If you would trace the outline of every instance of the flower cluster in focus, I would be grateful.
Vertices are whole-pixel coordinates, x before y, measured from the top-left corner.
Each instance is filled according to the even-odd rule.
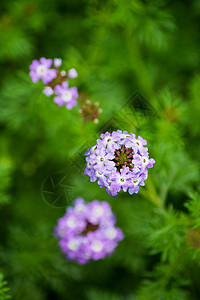
[[[119,241],[123,239],[123,234],[121,230],[115,226],[115,217],[111,210],[110,205],[106,202],[100,202],[96,200],[86,204],[82,198],[77,198],[74,203],[74,207],[69,207],[64,217],[59,219],[55,231],[55,235],[59,240],[59,244],[67,259],[76,261],[81,264],[87,263],[91,260],[99,260],[113,253]]]
[[[59,70],[62,63],[62,61],[60,58],[56,58],[53,60],[42,57],[39,61],[34,59],[30,67],[30,75],[34,84],[41,79],[45,85],[43,92],[48,97],[54,94],[57,96],[54,98],[54,102],[61,106],[65,105],[67,109],[71,109],[77,105],[77,101],[78,95],[77,87],[69,87],[68,78],[76,78],[78,75],[75,69],[70,69],[67,74],[65,71]]]
[[[155,162],[153,158],[149,158],[148,148],[144,146],[148,143],[143,138],[139,136],[136,138],[135,134],[124,131],[118,130],[111,133],[107,132],[105,134],[101,134],[101,139],[98,139],[96,145],[88,149],[86,153],[87,159],[86,157],[87,165],[84,174],[90,176],[90,181],[93,182],[97,181],[101,189],[105,185],[107,193],[108,193],[115,197],[121,189],[125,192],[128,190],[129,194],[138,193],[139,187],[145,185],[144,181],[147,179],[148,173],[148,168],[152,168]]]

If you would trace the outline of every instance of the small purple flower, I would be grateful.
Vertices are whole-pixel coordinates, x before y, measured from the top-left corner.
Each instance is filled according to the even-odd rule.
[[[113,253],[119,242],[124,236],[121,230],[115,226],[116,219],[113,213],[112,213],[110,205],[106,202],[102,202],[95,200],[90,203],[85,203],[82,198],[77,198],[74,203],[74,207],[68,208],[66,214],[58,220],[58,224],[55,229],[55,235],[59,240],[59,244],[67,259],[78,262],[79,264],[83,264],[87,263],[91,260],[97,260],[102,259]]]
[[[138,193],[140,186],[145,186],[144,182],[147,178],[148,174],[147,168],[152,168],[155,160],[149,158],[148,149],[149,148],[143,147],[148,143],[141,137],[136,138],[135,134],[124,131],[117,130],[112,132],[112,135],[108,132],[101,134],[101,139],[98,139],[96,145],[87,150],[86,154],[87,158],[86,157],[87,165],[84,174],[90,176],[90,181],[92,182],[97,181],[101,188],[105,185],[107,193],[115,197],[121,189],[125,192],[128,190],[129,194]]]
[[[68,75],[66,75],[70,78],[76,78],[78,75],[77,71],[73,68],[68,71]]]
[[[55,79],[57,75],[57,71],[54,69],[50,69],[50,68],[52,64],[52,59],[47,59],[43,57],[39,59],[41,60],[39,61],[37,60],[33,60],[32,64],[30,66],[30,73],[29,73],[31,77],[33,82],[35,83],[40,80],[41,78],[44,84],[48,84],[50,82],[54,79]]]
[[[67,109],[72,109],[77,103],[76,99],[78,96],[78,92],[76,87],[74,87],[68,88],[68,82],[64,81],[61,85],[57,85],[54,89],[55,94],[59,95],[58,96],[54,98],[54,102],[58,104],[60,106],[66,105]]]
[[[60,67],[62,63],[62,59],[60,58],[55,58],[54,61],[54,65],[56,68]]]
[[[44,94],[49,97],[50,96],[54,93],[53,89],[51,87],[47,86],[46,86],[43,91],[43,95]]]

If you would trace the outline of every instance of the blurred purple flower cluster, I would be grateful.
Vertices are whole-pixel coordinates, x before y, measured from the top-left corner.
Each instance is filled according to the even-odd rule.
[[[43,57],[39,60],[34,60],[30,66],[30,75],[34,84],[41,79],[46,86],[43,91],[46,96],[50,96],[54,94],[58,95],[54,98],[54,102],[61,106],[65,105],[67,109],[72,109],[77,103],[76,99],[78,98],[78,94],[77,87],[73,87],[69,88],[68,79],[71,78],[76,78],[78,75],[75,69],[70,69],[67,74],[65,71],[60,71],[59,69],[63,61],[59,58],[55,58],[54,61],[51,59],[47,59]]]
[[[55,235],[59,240],[59,244],[67,259],[76,261],[81,264],[87,263],[91,260],[99,260],[113,253],[118,244],[118,242],[124,238],[121,229],[115,227],[115,217],[111,210],[110,205],[106,202],[100,202],[96,200],[86,204],[82,198],[77,198],[74,203],[74,207],[69,207],[65,215],[58,220],[58,224],[55,229]]]
[[[149,158],[148,148],[144,146],[148,143],[141,137],[136,138],[135,134],[124,131],[118,130],[111,133],[107,132],[105,134],[101,134],[101,139],[98,139],[96,145],[88,149],[85,155],[89,157],[86,158],[87,164],[84,174],[90,176],[90,181],[94,183],[97,179],[101,189],[105,185],[107,193],[108,193],[115,197],[121,189],[125,192],[128,190],[129,194],[138,193],[139,187],[145,185],[144,181],[147,179],[148,173],[147,168],[152,168],[155,161]]]

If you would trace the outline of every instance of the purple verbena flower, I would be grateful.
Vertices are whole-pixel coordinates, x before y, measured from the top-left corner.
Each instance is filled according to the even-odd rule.
[[[54,65],[56,68],[60,67],[62,63],[62,59],[60,58],[55,58],[54,61]]]
[[[72,109],[77,103],[76,98],[77,100],[78,94],[78,92],[76,87],[74,87],[68,88],[68,83],[69,82],[65,81],[60,85],[57,85],[54,89],[55,94],[59,95],[54,98],[54,102],[58,104],[60,106],[66,105],[67,109]]]
[[[115,227],[116,220],[114,214],[112,213],[110,205],[106,202],[102,202],[95,200],[90,203],[85,203],[82,198],[77,198],[74,203],[74,207],[68,208],[66,214],[58,220],[58,224],[55,229],[55,235],[59,240],[59,244],[67,259],[76,261],[81,264],[87,263],[91,260],[99,260],[113,253],[119,242],[124,237],[121,229]]]
[[[73,68],[68,71],[68,75],[66,75],[70,78],[76,78],[78,75],[77,71]]]
[[[54,99],[54,102],[60,106],[65,105],[67,109],[71,109],[77,105],[77,101],[78,95],[77,87],[73,87],[69,88],[68,85],[68,79],[77,77],[78,75],[77,71],[73,68],[68,71],[68,75],[65,70],[59,71],[59,67],[61,66],[62,62],[62,58],[48,59],[42,57],[39,61],[34,59],[30,67],[30,74],[32,81],[36,83],[38,80],[42,79],[43,83],[46,85],[42,93],[49,97],[55,93],[57,95]],[[53,63],[55,68],[51,68]]]
[[[53,89],[49,86],[46,86],[43,91],[43,95],[44,94],[49,97],[50,96],[54,93]]]
[[[46,84],[47,84],[53,80],[57,75],[57,71],[54,69],[50,69],[50,68],[52,64],[52,59],[47,59],[43,57],[38,61],[39,60],[33,60],[32,64],[30,66],[30,73],[29,73],[31,77],[33,82],[35,83],[40,79],[42,79],[43,83]]]
[[[84,174],[90,176],[90,181],[92,182],[97,181],[101,188],[105,186],[107,192],[115,197],[121,189],[125,192],[128,190],[129,194],[138,193],[139,187],[145,185],[144,181],[147,179],[148,173],[148,168],[152,168],[155,160],[149,157],[148,148],[144,146],[148,143],[141,137],[136,138],[135,134],[124,131],[118,130],[111,133],[107,132],[105,134],[101,134],[101,139],[98,139],[96,145],[90,148],[86,153],[87,159],[86,157],[87,165]]]

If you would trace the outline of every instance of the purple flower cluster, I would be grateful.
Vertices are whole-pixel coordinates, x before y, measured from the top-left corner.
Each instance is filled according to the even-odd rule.
[[[51,59],[47,59],[43,57],[39,60],[34,60],[30,66],[30,75],[34,84],[41,79],[46,86],[42,92],[48,97],[54,94],[58,95],[54,98],[54,102],[61,106],[65,105],[67,109],[72,109],[77,103],[76,99],[78,98],[78,94],[77,87],[73,87],[69,88],[68,79],[71,78],[76,78],[78,75],[74,68],[70,69],[67,74],[65,71],[59,71],[59,67],[60,67],[63,61],[59,58],[55,58],[54,61]],[[53,64],[54,68],[51,68]]]
[[[155,160],[149,157],[148,148],[144,146],[148,143],[143,138],[139,136],[136,138],[135,134],[124,131],[118,130],[111,133],[107,132],[105,134],[101,134],[101,139],[98,139],[96,145],[90,148],[86,153],[87,159],[86,157],[87,165],[84,174],[90,176],[90,181],[93,182],[97,181],[101,188],[105,186],[107,193],[115,197],[121,189],[125,192],[128,190],[129,194],[138,193],[139,187],[145,185],[144,181],[147,179],[148,173],[147,168],[152,168]]]
[[[58,224],[55,229],[55,235],[59,240],[59,244],[62,251],[66,254],[66,258],[70,260],[74,260],[81,264],[87,263],[91,260],[99,260],[113,253],[119,241],[123,239],[123,234],[121,230],[115,226],[115,217],[111,210],[110,205],[106,202],[100,202],[96,200],[86,204],[82,198],[77,198],[74,203],[74,207],[69,207],[65,215],[58,220]]]

